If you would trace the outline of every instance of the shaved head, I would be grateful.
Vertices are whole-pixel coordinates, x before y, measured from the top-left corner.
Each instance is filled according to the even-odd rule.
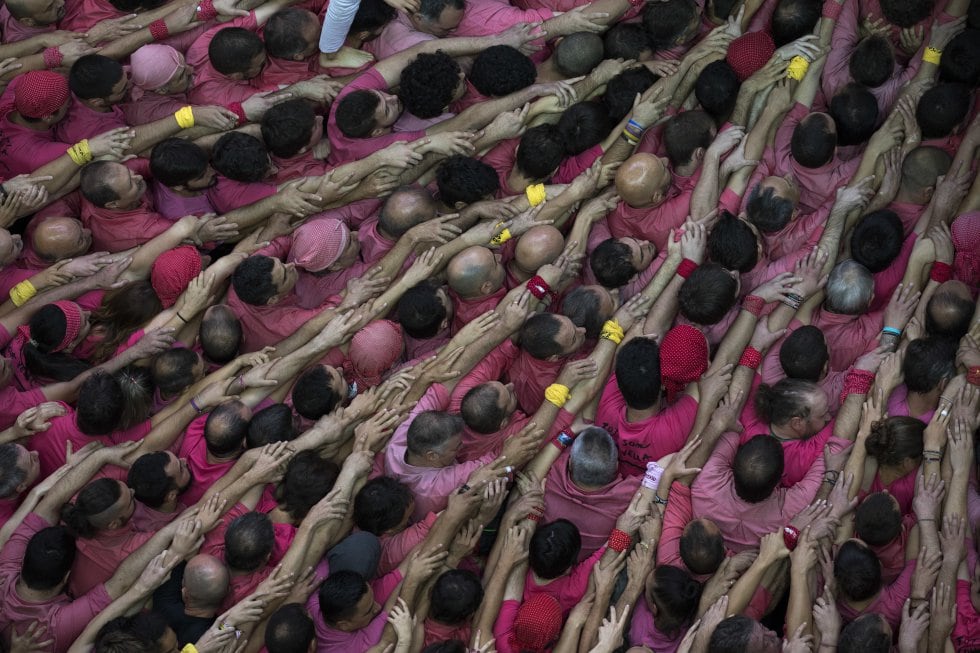
[[[667,167],[665,160],[648,153],[640,153],[632,156],[621,165],[615,177],[615,184],[617,192],[627,204],[635,208],[652,207],[657,206],[664,201],[671,179],[671,175]]]
[[[91,245],[91,233],[83,227],[82,223],[77,219],[65,217],[56,217],[44,220],[35,228],[32,240],[34,251],[42,258],[52,262],[85,254]]]
[[[518,239],[515,250],[515,263],[519,269],[533,275],[541,266],[552,263],[558,258],[564,247],[564,238],[558,229],[550,225],[539,225],[532,228]]]
[[[415,187],[403,187],[393,192],[384,203],[379,213],[379,225],[385,234],[395,239],[401,236],[413,226],[432,219],[436,216],[437,208],[436,203],[431,194],[423,188]]]
[[[224,599],[230,583],[230,575],[224,563],[219,559],[213,556],[205,554],[199,554],[189,560],[184,571],[183,584],[184,602],[193,604],[197,607],[218,607]]]
[[[951,157],[944,151],[936,147],[922,146],[911,151],[904,160],[902,166],[902,185],[908,192],[918,192],[936,185],[938,177],[947,173],[951,164]]]
[[[490,294],[499,288],[503,281],[503,270],[492,251],[482,246],[474,246],[466,249],[455,256],[450,262],[447,269],[448,283],[452,290],[464,298],[470,298]]]

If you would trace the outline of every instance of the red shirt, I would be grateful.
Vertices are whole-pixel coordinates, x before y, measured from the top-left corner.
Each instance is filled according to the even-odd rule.
[[[91,138],[112,129],[128,126],[122,108],[117,105],[112,107],[106,112],[99,112],[83,104],[76,96],[72,95],[68,114],[54,127],[55,133],[59,140],[68,143],[75,143],[83,139]]]
[[[218,32],[229,27],[240,27],[254,32],[258,30],[254,11],[247,16],[236,18],[229,22],[219,24],[209,29],[199,36],[187,50],[185,62],[194,68],[193,82],[188,91],[188,98],[193,104],[206,105],[214,104],[223,105],[233,102],[241,102],[260,91],[278,89],[277,85],[263,84],[261,75],[250,80],[233,80],[220,73],[211,65],[208,53],[209,45]]]
[[[0,122],[0,176],[6,179],[22,174],[28,174],[65,154],[71,144],[61,142],[55,138],[53,130],[37,131],[12,122],[8,114]]]

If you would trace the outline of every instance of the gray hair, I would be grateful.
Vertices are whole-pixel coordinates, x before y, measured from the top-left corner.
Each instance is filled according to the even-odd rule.
[[[837,264],[831,272],[825,290],[826,296],[825,307],[832,312],[848,315],[857,315],[862,313],[866,310],[872,299],[874,284],[873,276],[864,266],[852,260],[844,260]]]
[[[593,426],[582,431],[577,437],[572,445],[570,456],[572,481],[580,486],[599,487],[611,483],[615,478],[618,468],[618,450],[615,442],[611,435],[603,428]]]
[[[18,465],[19,451],[19,447],[13,443],[0,444],[0,498],[10,498],[14,496],[16,492],[16,488],[26,479],[26,471]]]

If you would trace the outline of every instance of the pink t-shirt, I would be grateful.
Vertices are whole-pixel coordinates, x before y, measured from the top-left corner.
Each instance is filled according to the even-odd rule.
[[[57,25],[53,24],[42,27],[34,27],[26,26],[12,16],[4,3],[0,8],[0,33],[2,33],[2,43],[7,44],[22,41],[37,35],[54,31],[57,29]]]
[[[379,36],[364,43],[362,49],[374,55],[376,61],[380,61],[425,41],[436,39],[436,36],[416,30],[407,15],[399,11],[394,19],[387,23]]]
[[[223,105],[233,102],[241,102],[257,92],[267,90],[275,90],[279,86],[262,84],[261,75],[250,80],[233,80],[220,73],[211,65],[208,53],[209,45],[218,32],[229,27],[238,27],[257,32],[258,28],[254,12],[250,12],[248,16],[238,17],[229,22],[219,24],[209,29],[199,36],[187,50],[186,62],[194,69],[193,82],[188,91],[188,98],[192,103],[204,105],[212,104]]]
[[[75,143],[83,139],[91,138],[112,129],[128,126],[123,112],[120,106],[116,105],[106,112],[99,112],[83,104],[76,96],[72,95],[69,111],[66,117],[55,126],[55,133],[58,139],[67,143]]]
[[[0,177],[8,179],[21,174],[28,174],[65,154],[71,144],[64,143],[56,139],[52,130],[36,130],[24,127],[11,121],[9,115],[0,120],[0,133],[3,137],[0,141]]]
[[[813,315],[812,324],[820,328],[830,349],[829,369],[836,371],[845,370],[851,366],[857,358],[877,346],[877,339],[883,325],[883,311],[879,311],[855,316],[833,313],[821,307]]]
[[[382,576],[396,569],[416,546],[423,541],[439,515],[434,513],[429,513],[422,520],[418,521],[396,534],[380,536],[381,556],[376,573]]]
[[[168,187],[154,180],[152,184],[155,201],[155,206],[159,214],[169,220],[176,221],[187,215],[195,215],[200,216],[210,212],[216,212],[206,193],[191,197],[179,195]]]
[[[190,103],[185,94],[163,95],[153,92],[144,92],[139,99],[118,105],[124,114],[126,123],[135,126],[146,124],[173,115],[176,111]]]
[[[338,651],[366,651],[379,642],[388,619],[388,613],[382,610],[366,627],[353,632],[345,632],[332,627],[325,622],[319,603],[319,592],[313,592],[306,605],[308,611],[314,622],[316,634],[316,653],[334,653]],[[402,579],[401,573],[397,569],[371,583],[375,601],[383,605]]]
[[[634,646],[645,646],[658,653],[676,653],[686,632],[686,628],[679,629],[676,633],[663,633],[657,628],[654,616],[647,605],[646,599],[641,597],[634,610],[630,625],[629,633],[630,643]]]
[[[212,485],[220,479],[234,464],[234,460],[215,463],[209,461],[207,457],[207,446],[205,438],[205,427],[208,416],[202,415],[191,422],[186,429],[179,450],[179,457],[186,458],[188,466],[192,474],[193,483],[182,495],[181,499],[189,505],[194,505],[205,495]]]
[[[518,23],[532,23],[546,21],[554,16],[554,12],[549,9],[535,9],[523,10],[510,4],[504,0],[475,0],[467,3],[461,22],[454,33],[456,37],[469,36],[485,36],[498,34]]]
[[[912,579],[916,566],[916,559],[912,558],[906,564],[901,574],[891,583],[883,587],[880,593],[867,607],[860,611],[856,610],[839,597],[837,601],[837,606],[842,620],[845,625],[865,614],[878,613],[887,620],[894,632],[898,631],[902,617],[903,602],[910,596]]]
[[[15,424],[17,418],[23,411],[36,406],[47,400],[41,389],[35,388],[24,391],[19,390],[12,385],[8,385],[0,390],[0,430],[4,430]]]
[[[357,236],[360,244],[362,260],[372,263],[376,263],[382,259],[395,245],[396,241],[388,238],[380,233],[378,219],[372,216],[363,222],[357,232]]]
[[[912,233],[904,241],[901,249],[895,260],[885,269],[874,274],[874,295],[869,310],[873,311],[882,310],[887,306],[893,293],[903,279],[914,246],[918,238],[918,234]]]
[[[141,532],[134,529],[132,523],[128,523],[117,529],[100,531],[92,538],[76,538],[77,553],[69,580],[69,587],[72,595],[79,596],[110,579],[124,559],[138,549],[156,534],[152,532]]]
[[[234,210],[257,202],[276,193],[277,189],[275,185],[262,181],[251,183],[241,182],[229,179],[219,175],[217,183],[207,191],[207,197],[214,209],[220,214],[224,214]]]
[[[489,295],[472,298],[463,298],[452,290],[448,291],[454,307],[454,314],[452,327],[454,332],[458,332],[463,326],[487,312],[496,308],[507,292],[506,287],[502,286]]]
[[[612,236],[616,238],[631,237],[652,242],[658,249],[663,249],[672,230],[682,225],[690,212],[691,193],[683,193],[672,182],[664,202],[654,207],[633,207],[622,201],[607,215],[607,223]]]
[[[592,570],[606,549],[603,545],[584,560],[580,561],[569,570],[566,575],[561,576],[546,583],[540,584],[536,581],[533,572],[529,569],[526,577],[523,601],[526,602],[536,595],[545,594],[555,598],[561,606],[564,616],[581,600],[588,586]]]
[[[908,402],[908,389],[904,382],[895,388],[889,398],[887,404],[887,414],[890,416],[908,416],[915,417],[924,423],[928,424],[931,420],[935,412],[935,408],[918,415],[912,415]]]
[[[92,231],[92,248],[97,251],[102,250],[113,252],[118,252],[141,245],[170,228],[173,222],[154,210],[152,206],[152,196],[148,190],[137,207],[129,210],[115,210],[96,206],[83,198],[81,220],[84,226]]]

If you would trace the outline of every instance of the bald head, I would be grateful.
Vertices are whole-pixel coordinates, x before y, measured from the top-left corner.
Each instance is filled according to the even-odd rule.
[[[911,193],[921,193],[926,190],[934,188],[938,177],[947,173],[951,164],[951,157],[944,151],[936,147],[922,146],[911,151],[904,160],[902,166],[902,187],[904,191]]]
[[[229,571],[221,560],[211,555],[201,554],[195,556],[188,561],[184,572],[183,583],[184,603],[196,607],[219,607],[228,590],[230,579]]]
[[[621,165],[615,177],[615,183],[617,192],[627,204],[635,208],[654,207],[662,203],[671,180],[671,176],[664,160],[651,154],[645,153],[640,153],[632,156]]]
[[[519,238],[515,250],[515,263],[520,270],[532,274],[542,266],[554,262],[561,253],[564,247],[564,238],[558,229],[550,225],[539,225],[532,228]]]
[[[462,251],[451,260],[447,268],[448,283],[451,289],[464,298],[476,297],[488,293],[486,289],[488,282],[492,281],[497,264],[493,251],[481,246],[473,246]]]
[[[200,326],[199,337],[202,348],[207,358],[216,363],[227,363],[237,356],[242,338],[242,328],[238,319],[229,307],[223,304],[218,304],[208,308],[205,312]]]
[[[423,188],[417,187],[404,187],[395,191],[384,203],[379,213],[379,226],[385,235],[397,239],[414,226],[434,218],[436,214],[436,203],[431,194]]]
[[[77,219],[65,217],[57,217],[44,220],[35,229],[32,240],[33,250],[43,259],[53,262],[86,254],[91,244],[91,235]]]

